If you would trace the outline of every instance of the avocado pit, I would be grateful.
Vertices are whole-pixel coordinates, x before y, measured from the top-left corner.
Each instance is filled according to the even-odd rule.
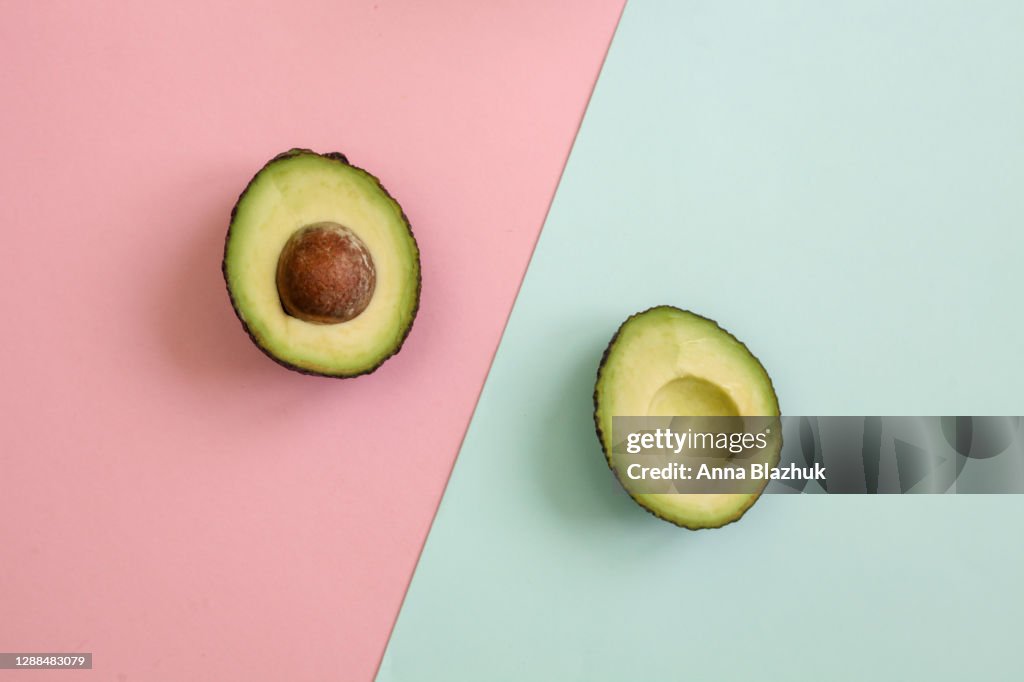
[[[294,233],[286,243],[279,257],[276,276],[278,294],[284,309],[290,316],[316,324],[337,324],[352,320],[364,311],[372,298],[376,282],[375,266],[366,245],[352,230],[335,222],[320,222],[303,227]]]

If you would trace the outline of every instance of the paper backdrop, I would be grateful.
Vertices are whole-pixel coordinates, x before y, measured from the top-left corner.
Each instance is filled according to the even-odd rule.
[[[619,491],[603,461],[593,429],[591,395],[600,354],[619,323],[630,313],[659,303],[675,304],[712,317],[747,343],[772,375],[785,414],[1021,414],[1024,410],[1024,320],[1020,312],[1024,234],[1024,6],[1015,2],[715,2],[630,2],[625,12],[385,656],[378,680],[715,680],[1014,679],[1019,669],[1019,614],[1024,606],[1021,496],[774,496],[761,500],[741,522],[716,531],[687,532],[648,516]]]
[[[0,651],[94,653],[92,673],[0,671],[0,680],[205,681],[372,680],[621,9],[621,0],[514,3],[304,0],[119,2],[0,2],[0,186],[3,198],[0,346]],[[268,158],[295,145],[340,152],[381,178],[409,215],[423,254],[423,297],[419,316],[402,352],[371,376],[343,382],[296,375],[272,363],[249,342],[230,308],[219,266],[232,205],[249,178]]]

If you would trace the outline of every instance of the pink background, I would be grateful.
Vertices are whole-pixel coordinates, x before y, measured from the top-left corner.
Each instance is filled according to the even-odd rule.
[[[0,651],[92,651],[96,662],[92,673],[0,672],[0,679],[207,680],[366,680],[374,673],[622,6],[622,0],[560,2],[206,2],[183,3],[3,2],[0,6],[4,238],[0,291]],[[343,382],[300,376],[274,365],[249,343],[229,307],[218,266],[230,208],[247,179],[269,157],[294,145],[339,151],[381,177],[409,214],[423,253],[424,291],[421,312],[403,352],[372,376]]]

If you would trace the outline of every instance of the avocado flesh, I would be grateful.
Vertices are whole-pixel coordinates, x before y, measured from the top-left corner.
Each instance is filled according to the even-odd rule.
[[[693,313],[669,306],[660,306],[634,315],[624,322],[610,343],[599,368],[595,390],[595,420],[599,439],[610,467],[616,471],[612,442],[612,416],[779,416],[778,401],[769,376],[757,358],[739,341],[712,321]],[[756,501],[763,489],[763,484],[752,494],[631,494],[637,503],[660,518],[690,529],[715,528],[739,519]],[[767,458],[770,466],[778,465],[781,442],[777,440]]]
[[[225,248],[223,270],[233,307],[247,332],[259,348],[282,365],[305,373],[347,378],[371,372],[401,348],[418,310],[420,287],[419,250],[402,209],[373,175],[348,163],[344,156],[336,153],[321,155],[308,150],[294,149],[273,159],[254,176],[234,208]],[[340,224],[355,233],[370,253],[376,272],[376,285],[367,307],[353,319],[338,324],[317,324],[293,317],[284,310],[277,287],[277,269],[281,253],[291,236],[306,226],[327,222]]]

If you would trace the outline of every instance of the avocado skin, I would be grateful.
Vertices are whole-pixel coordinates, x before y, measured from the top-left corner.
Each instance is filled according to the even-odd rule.
[[[419,310],[422,285],[422,269],[419,270],[416,283],[415,300],[409,323],[400,339],[391,352],[374,365],[362,371],[348,374],[335,374],[319,372],[298,366],[281,359],[261,344],[246,322],[240,311],[229,286],[227,270],[227,252],[231,237],[231,227],[234,223],[239,204],[245,196],[258,176],[270,165],[281,160],[307,154],[324,157],[358,169],[373,177],[383,192],[402,209],[401,218],[419,254],[419,247],[407,216],[401,206],[375,176],[349,162],[346,156],[340,152],[329,152],[321,154],[306,148],[292,148],[273,157],[257,171],[240,194],[231,211],[228,230],[225,240],[221,269],[232,308],[243,329],[254,345],[265,355],[282,367],[305,375],[339,379],[353,378],[373,373],[385,362],[400,351],[412,328]]]
[[[616,480],[639,507],[659,519],[690,531],[712,530],[726,526],[741,519],[760,497],[767,482],[760,493],[751,496],[749,502],[733,517],[726,520],[721,524],[713,528],[697,525],[688,525],[662,515],[641,503],[623,482],[611,462],[609,453],[605,447],[604,434],[600,425],[598,393],[602,372],[610,353],[622,331],[631,320],[646,313],[666,308],[688,313],[712,323],[724,333],[749,350],[739,339],[723,328],[715,321],[688,310],[669,305],[658,305],[632,314],[620,325],[604,350],[597,371],[593,396],[595,431],[607,464]],[[773,394],[777,395],[769,374],[768,385]],[[780,433],[779,443],[781,449],[783,441]],[[759,359],[751,353],[755,360],[760,363]]]

